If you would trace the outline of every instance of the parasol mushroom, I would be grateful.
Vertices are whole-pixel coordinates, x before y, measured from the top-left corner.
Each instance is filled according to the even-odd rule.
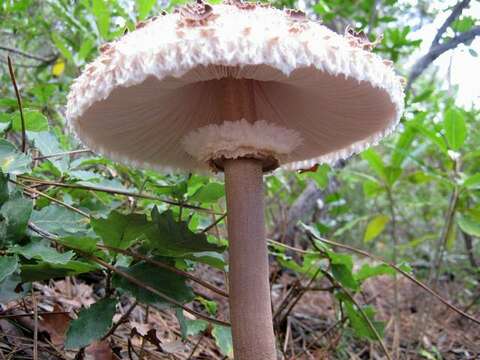
[[[299,11],[274,9],[267,5],[228,0],[220,5],[208,5],[200,0],[143,23],[119,40],[101,47],[102,54],[75,80],[68,98],[67,115],[69,126],[89,148],[111,158],[137,167],[167,170],[210,171],[224,172],[227,202],[230,264],[229,269],[230,316],[236,360],[276,359],[268,276],[268,260],[264,226],[263,173],[279,168],[300,169],[346,157],[376,143],[395,128],[403,109],[403,92],[401,82],[389,63],[370,51],[373,45],[365,36],[350,29],[342,36],[307,18]]]

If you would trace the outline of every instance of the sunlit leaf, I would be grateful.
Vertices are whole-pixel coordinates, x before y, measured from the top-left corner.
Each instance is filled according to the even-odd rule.
[[[231,330],[229,327],[218,325],[213,326],[212,334],[218,347],[223,355],[231,357],[233,354],[233,343],[232,339]]]
[[[52,69],[51,71],[53,76],[58,77],[59,77],[64,73],[65,69],[65,61],[61,58],[60,58],[56,60],[52,67]]]
[[[444,118],[445,135],[448,143],[451,149],[455,150],[459,150],[463,145],[465,141],[467,133],[465,122],[463,115],[458,109],[451,108],[446,111]]]
[[[383,215],[377,215],[369,222],[365,231],[364,236],[364,242],[368,243],[369,242],[373,240],[382,233],[385,227],[390,220],[389,216]]]

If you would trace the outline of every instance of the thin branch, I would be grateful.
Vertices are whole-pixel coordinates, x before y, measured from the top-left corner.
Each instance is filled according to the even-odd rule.
[[[101,340],[103,340],[107,339],[110,335],[114,334],[118,327],[127,320],[130,315],[134,309],[138,304],[138,300],[135,300],[127,310],[120,318],[115,324],[113,324],[109,331],[103,336]]]
[[[134,277],[127,273],[96,257],[82,252],[81,255],[90,260],[123,277],[132,283],[158,296],[167,302],[168,302],[181,308],[187,312],[197,317],[213,323],[225,326],[230,326],[230,323],[224,321],[209,317],[189,308],[176,300],[162,293],[149,285],[143,283]],[[42,236],[56,243],[57,243],[57,236],[47,231],[42,229],[32,222],[28,222],[28,227]],[[69,247],[62,243],[62,246]]]
[[[33,160],[42,160],[51,158],[64,156],[78,154],[82,153],[93,152],[89,149],[79,149],[81,150],[77,150],[62,152],[46,155],[35,157],[34,156]]]
[[[453,38],[447,42],[437,45],[430,49],[427,54],[420,58],[413,66],[410,72],[405,92],[409,91],[413,82],[424,72],[427,67],[441,55],[447,51],[453,49],[459,45],[459,44],[466,43],[474,39],[475,37],[480,35],[480,26],[476,26],[470,30],[462,33]]]
[[[437,299],[445,305],[452,310],[456,312],[460,315],[480,325],[480,320],[478,320],[472,316],[466,313],[454,305],[450,303],[437,293],[431,289],[426,285],[394,264],[388,262],[378,257],[363,250],[329,240],[322,237],[317,237],[308,231],[307,235],[323,242],[330,245],[345,249],[363,256],[368,257],[384,264],[391,267],[421,288]],[[313,246],[319,251],[322,251],[314,241],[312,241]]]
[[[85,212],[66,203],[62,201],[48,195],[44,193],[33,188],[27,186],[15,181],[16,180],[9,179],[9,181],[23,188],[25,191],[29,193],[38,195],[43,197],[62,206],[79,214],[87,218],[90,218],[90,215]]]
[[[222,215],[211,224],[202,230],[202,233],[206,233],[207,232],[219,224],[227,215],[227,213],[225,213]]]
[[[166,295],[152,287],[147,284],[145,284],[129,274],[94,256],[81,253],[84,257],[93,261],[102,266],[123,277],[132,283],[158,296],[164,300],[168,302],[181,308],[187,312],[197,317],[216,324],[226,326],[230,326],[230,323],[207,316],[194,310],[189,308],[178,301]]]
[[[347,296],[352,303],[354,303],[363,319],[367,322],[368,326],[373,333],[380,344],[382,349],[388,360],[393,360],[381,337],[377,330],[369,318],[350,292],[338,281],[329,273],[321,268],[321,271],[330,281],[333,285],[337,286],[342,289],[343,293]]]
[[[103,245],[97,245],[97,247],[101,249],[105,249],[120,253],[124,255],[130,256],[138,260],[142,260],[155,266],[166,269],[177,274],[187,278],[224,297],[228,297],[228,294],[224,291],[205,281],[194,276],[189,273],[164,263],[157,261],[146,256],[129,250],[125,250],[114,247]]]
[[[50,58],[46,58],[36,55],[25,52],[18,49],[1,45],[0,44],[0,49],[9,53],[14,54],[30,59],[38,61],[45,63],[53,63],[58,57],[58,55],[54,55]]]
[[[38,360],[38,310],[37,303],[33,287],[31,291],[32,297],[32,303],[34,316],[34,329],[33,348],[33,360]]]
[[[436,35],[433,40],[431,45],[431,49],[439,44],[441,38],[448,28],[461,14],[466,7],[468,7],[470,0],[463,0],[458,3],[454,6],[452,11],[448,17],[442,25],[438,30]]]
[[[19,109],[20,116],[21,120],[22,136],[22,141],[21,148],[23,153],[27,152],[26,151],[26,137],[25,124],[25,120],[23,112],[22,100],[20,94],[17,84],[13,67],[12,62],[10,56],[7,56],[7,59],[10,76],[15,92]]]
[[[0,320],[3,319],[13,319],[23,317],[31,317],[35,316],[35,313],[25,313],[23,314],[5,314],[7,315],[0,314]],[[46,315],[65,314],[69,314],[69,312],[65,311],[52,311],[50,312],[38,312],[37,315],[40,316]]]
[[[182,206],[190,209],[212,213],[218,214],[217,213],[209,209],[197,206],[185,204],[181,204],[178,202],[143,193],[142,194],[129,192],[124,190],[107,188],[105,187],[89,186],[77,184],[69,184],[57,182],[50,181],[34,178],[27,176],[23,176],[19,175],[18,178],[20,178],[30,182],[34,182],[38,184],[45,185],[82,190],[103,192],[118,195],[128,196],[140,198],[162,202],[170,205],[177,206]],[[217,215],[223,215],[222,213]]]

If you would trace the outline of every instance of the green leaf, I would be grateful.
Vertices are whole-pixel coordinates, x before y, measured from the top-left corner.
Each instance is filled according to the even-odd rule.
[[[232,339],[231,328],[219,325],[213,325],[212,334],[215,340],[215,342],[222,354],[229,357],[233,357],[233,343]]]
[[[225,248],[215,244],[209,243],[205,234],[201,233],[197,234],[192,232],[188,227],[186,222],[179,222],[174,219],[172,211],[169,210],[161,214],[158,211],[156,207],[152,210],[152,220],[153,224],[146,233],[151,248],[155,249],[159,255],[166,256],[184,256],[192,253],[199,252],[210,251],[223,252]]]
[[[105,245],[122,249],[126,249],[139,240],[145,237],[144,233],[151,225],[147,220],[145,215],[141,214],[131,214],[125,215],[112,210],[107,219],[91,219],[91,224],[96,234],[101,237]]]
[[[394,151],[391,158],[391,166],[395,168],[401,168],[403,163],[409,152],[409,149],[415,137],[415,131],[413,127],[409,126],[410,127],[406,127],[402,134],[400,136],[395,146]]]
[[[208,252],[203,252],[193,253],[184,257],[187,259],[201,263],[206,264],[221,270],[225,270],[226,264],[223,255],[216,252],[212,252],[210,251]]]
[[[29,134],[29,138],[33,140],[35,147],[39,150],[42,155],[46,156],[60,153],[65,151],[60,145],[58,138],[52,133],[43,131],[43,132],[33,133]],[[48,159],[58,170],[61,173],[65,173],[68,169],[68,156],[61,157],[57,157]]]
[[[3,256],[1,257],[0,258],[0,282],[1,282],[9,276],[16,272],[18,269],[19,265],[17,256]]]
[[[217,201],[225,195],[224,189],[224,185],[216,182],[212,182],[205,185],[198,190],[190,199],[190,200],[199,202],[204,203],[212,203]]]
[[[30,289],[30,286],[26,284],[21,284],[22,281],[20,275],[15,272],[7,277],[2,281],[0,281],[0,303],[6,303],[10,301],[18,299],[27,295]]]
[[[445,135],[448,143],[451,149],[455,150],[459,150],[463,145],[466,139],[467,131],[463,115],[458,109],[451,108],[446,111],[444,118]]]
[[[352,303],[348,302],[344,302],[344,307],[346,311],[347,316],[350,321],[351,327],[354,329],[355,333],[358,337],[373,340],[378,340],[377,336],[365,318],[361,315],[359,311],[355,309]],[[375,314],[374,310],[371,306],[367,306],[362,308],[363,311],[370,321],[381,337],[383,337],[384,326],[383,323],[374,319]]]
[[[176,300],[181,303],[185,303],[193,300],[194,294],[191,288],[186,284],[186,280],[183,276],[165,269],[160,268],[148,263],[142,261],[128,268],[121,268],[122,271],[133,277],[142,283],[147,285],[153,288],[167,296]],[[169,304],[164,299],[153,293],[133,283],[121,276],[115,275],[112,283],[114,287],[122,289],[129,292],[134,297],[143,303],[162,305]]]
[[[376,180],[365,180],[362,184],[364,194],[366,197],[370,197],[375,196],[385,191],[385,187]]]
[[[72,53],[70,47],[64,38],[62,37],[58,34],[52,31],[51,36],[52,40],[54,44],[63,56],[65,58],[69,61],[73,63],[74,61]]]
[[[2,173],[1,169],[0,171],[0,207],[7,201],[9,197],[8,180],[8,176]]]
[[[25,129],[28,131],[35,132],[48,131],[48,120],[45,115],[44,115],[39,111],[31,109],[24,109],[23,111],[25,123]],[[18,111],[11,114],[12,128],[14,131],[21,132],[22,128],[20,112]]]
[[[362,159],[366,160],[370,166],[377,174],[380,178],[385,179],[386,179],[385,166],[379,154],[374,150],[370,148],[365,151],[361,154]]]
[[[305,172],[306,176],[314,180],[319,188],[324,190],[327,186],[329,182],[329,178],[330,166],[326,164],[319,164],[315,172]]]
[[[467,178],[463,183],[463,187],[467,188],[468,189],[480,189],[480,173],[477,173]]]
[[[116,300],[107,298],[101,300],[90,306],[90,308],[81,310],[78,315],[78,318],[71,322],[66,334],[65,348],[68,349],[81,348],[86,346],[99,339],[107,333],[112,323],[113,317],[116,311]]]
[[[30,172],[30,166],[32,161],[30,156],[24,154],[18,151],[16,147],[12,144],[4,139],[0,139],[0,167],[3,172],[16,175],[25,173]]]
[[[57,239],[57,243],[58,242],[69,248],[73,248],[74,249],[79,250],[85,253],[90,254],[94,253],[97,249],[97,240],[93,238],[89,237],[71,236],[67,236]]]
[[[354,290],[358,289],[358,284],[352,272],[352,269],[347,266],[343,264],[332,264],[331,268],[333,277],[344,286],[350,289],[354,289]]]
[[[107,39],[109,38],[110,18],[111,17],[110,10],[108,6],[108,2],[104,0],[92,0],[92,11],[95,17],[98,30],[102,38]]]
[[[365,263],[355,275],[355,277],[358,282],[362,282],[371,277],[373,277],[383,275],[394,275],[396,272],[396,270],[386,264],[381,264],[373,266],[369,265],[371,264]]]
[[[48,263],[57,264],[66,264],[73,258],[74,254],[71,250],[63,253],[58,252],[57,250],[50,246],[49,240],[42,240],[40,241],[33,241],[26,245],[20,246],[16,245],[9,249],[9,253],[20,255],[27,259],[36,259],[41,260]]]
[[[467,215],[462,215],[457,217],[457,224],[460,226],[461,230],[468,234],[473,236],[480,237],[480,222]]]
[[[144,20],[148,15],[152,9],[156,2],[156,0],[136,0],[138,15],[138,19],[140,20]]]
[[[182,308],[177,308],[175,312],[180,326],[181,335],[184,340],[190,336],[194,336],[207,329],[209,323],[204,320],[194,320],[186,319],[183,312]]]
[[[47,231],[61,236],[78,235],[86,232],[86,226],[90,220],[77,213],[63,207],[55,205],[49,205],[38,211],[34,210],[31,217],[31,221],[41,228]]]
[[[58,278],[63,278],[67,276],[72,276],[98,270],[99,266],[75,260],[72,260],[65,264],[54,264],[43,262],[36,264],[23,264],[21,267],[21,276],[22,280],[27,282],[47,280]]]
[[[382,233],[385,227],[390,220],[389,216],[383,215],[377,215],[369,222],[365,231],[364,236],[364,242],[368,243],[374,239]]]
[[[5,240],[12,241],[20,240],[24,237],[31,214],[33,206],[32,201],[18,196],[5,202],[0,209],[0,214],[4,219],[0,222],[6,231]]]

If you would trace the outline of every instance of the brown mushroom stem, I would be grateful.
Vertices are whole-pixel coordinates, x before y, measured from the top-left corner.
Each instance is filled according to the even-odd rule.
[[[224,166],[228,221],[229,247],[229,283],[230,317],[232,328],[234,355],[236,360],[276,360],[275,339],[273,330],[269,280],[269,269],[267,245],[265,236],[263,178],[263,168],[262,161],[253,159],[242,158],[225,160]]]

